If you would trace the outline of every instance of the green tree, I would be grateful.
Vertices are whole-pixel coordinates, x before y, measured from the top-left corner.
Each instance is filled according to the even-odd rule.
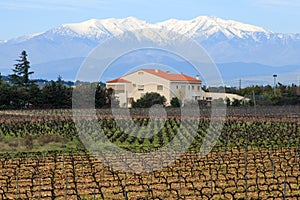
[[[231,105],[231,102],[229,98],[227,96],[225,100],[226,101],[226,105],[229,106]]]
[[[34,73],[30,70],[30,63],[27,58],[27,54],[26,51],[22,51],[21,55],[20,55],[19,59],[15,60],[18,62],[14,65],[13,74],[9,75],[8,78],[12,85],[10,88],[11,93],[10,94],[11,103],[11,107],[19,109],[23,108],[27,108],[31,106],[30,99],[31,96],[38,96],[38,94],[30,94],[29,89],[34,85],[34,81],[30,79],[30,75]]]
[[[9,74],[9,79],[13,85],[17,86],[18,87],[22,87],[26,88],[33,84],[34,82],[31,80],[30,80],[29,76],[35,72],[30,71],[30,63],[27,58],[27,54],[26,51],[22,51],[22,52],[19,59],[15,61],[19,62],[13,66],[15,66],[15,68],[13,70],[14,73],[10,75]]]
[[[165,105],[166,99],[165,97],[160,95],[161,94],[154,92],[150,92],[152,93],[147,93],[142,97],[136,101],[133,101],[132,103],[132,107],[135,108],[149,108],[154,105],[156,104]]]
[[[79,105],[83,108],[87,108],[91,106],[92,105],[96,107],[94,108],[107,108],[111,107],[112,102],[113,103],[117,104],[113,106],[117,106],[119,103],[115,98],[113,95],[113,89],[111,88],[106,88],[104,84],[100,82],[97,82],[93,83],[80,83],[82,84],[77,83],[76,86],[75,92],[75,96],[73,96],[73,101],[75,105]],[[94,103],[90,101],[93,100],[93,98],[91,98],[91,95],[95,95],[94,98]]]
[[[180,102],[178,98],[177,97],[173,97],[170,102],[171,106],[174,107],[180,107]]]
[[[247,105],[252,106],[254,106],[254,101],[255,100],[251,99],[247,102]]]
[[[253,106],[254,102],[253,96],[255,99],[255,101],[257,105],[295,105],[299,104],[300,100],[300,92],[298,92],[300,87],[293,84],[290,86],[286,86],[280,83],[278,83],[278,87],[276,88],[276,92],[274,95],[274,89],[273,87],[269,85],[263,86],[251,86],[241,89],[239,92],[240,95],[245,96],[249,98],[252,98],[252,101],[248,104]]]
[[[0,79],[0,109],[5,109],[9,108],[10,104],[10,88],[9,84],[5,82]]]
[[[29,105],[30,103],[31,108],[35,108],[42,107],[42,100],[43,102],[41,91],[39,87],[37,86],[39,85],[34,84],[32,85],[30,85],[28,89],[29,101]]]
[[[24,88],[18,87],[14,85],[9,87],[9,91],[10,107],[13,109],[22,109],[29,105],[28,99],[29,99],[28,93]]]
[[[52,81],[48,84],[42,89],[42,97],[43,107],[50,108],[71,108],[72,100],[71,102],[72,96],[72,90],[71,88],[64,85],[61,76],[59,76],[57,80],[58,81]]]
[[[97,108],[110,107],[113,99],[114,99],[113,94],[113,89],[111,88],[106,88],[103,83],[98,83],[96,88],[95,101],[95,107]]]

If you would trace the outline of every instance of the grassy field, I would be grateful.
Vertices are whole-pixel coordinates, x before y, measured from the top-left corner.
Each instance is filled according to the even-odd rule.
[[[159,119],[151,121],[147,116],[146,110],[132,110],[131,115],[135,123],[140,127],[150,125],[150,131],[146,133],[137,129],[122,130],[114,120],[110,112],[106,110],[98,110],[98,122],[110,142],[132,152],[145,153],[160,149],[171,142],[174,138],[184,142],[186,138],[193,136],[195,140],[184,154],[178,156],[176,161],[168,165],[166,157],[171,152],[163,152],[155,164],[161,168],[145,173],[133,173],[129,165],[123,170],[115,170],[100,151],[98,160],[85,148],[77,134],[70,110],[4,111],[0,113],[0,143],[1,147],[0,160],[0,199],[172,199],[300,199],[300,166],[299,158],[300,124],[299,107],[277,107],[256,109],[252,108],[246,108],[228,109],[228,114],[219,138],[213,150],[205,157],[198,154],[210,122],[210,110],[201,110],[201,117],[188,119],[188,124],[181,134],[177,131],[181,123],[178,110],[168,110],[168,120]],[[146,169],[151,162],[144,161],[143,165]],[[130,123],[125,118],[118,123]],[[122,159],[126,160],[126,155],[119,155]],[[136,162],[141,162],[137,156]],[[179,153],[174,151],[173,156]]]

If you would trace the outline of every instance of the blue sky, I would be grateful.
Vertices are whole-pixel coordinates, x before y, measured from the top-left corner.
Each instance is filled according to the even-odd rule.
[[[0,40],[9,39],[15,37],[47,30],[64,23],[74,23],[84,21],[92,18],[101,19],[113,17],[118,18],[133,16],[152,23],[172,18],[181,19],[191,19],[201,15],[216,16],[225,19],[230,19],[263,27],[274,32],[293,33],[300,33],[300,25],[299,21],[300,17],[300,0],[183,0],[108,0],[15,0],[0,0],[0,24],[1,28],[0,35]]]

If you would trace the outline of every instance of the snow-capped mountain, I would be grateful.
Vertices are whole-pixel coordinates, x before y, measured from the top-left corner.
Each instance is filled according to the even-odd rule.
[[[101,40],[110,36],[114,36],[122,34],[127,31],[133,31],[139,29],[143,29],[153,27],[153,25],[148,23],[145,21],[138,20],[138,19],[133,17],[129,17],[124,19],[119,19],[111,18],[102,20],[92,19],[81,23],[69,24],[65,24],[53,29],[46,33],[50,37],[54,35],[58,35],[70,37],[78,37],[91,39],[96,40]]]
[[[267,38],[272,33],[262,28],[250,25],[237,22],[230,20],[225,20],[215,17],[200,16],[194,19],[185,21],[173,19],[168,20],[164,22],[161,22],[156,25],[158,25],[165,29],[168,29],[181,34],[184,34],[185,36],[194,38],[201,37],[209,38],[211,36],[215,34],[221,33],[229,39],[237,37],[243,39],[249,38],[251,35],[255,40],[255,33],[259,33],[264,34]]]
[[[263,28],[230,20],[225,20],[215,17],[202,16],[189,20],[182,20],[172,19],[154,24],[131,17],[120,19],[113,18],[100,20],[93,19],[79,23],[61,25],[45,32],[28,35],[13,39],[0,41],[0,72],[9,73],[14,64],[15,60],[23,49],[28,52],[31,63],[40,74],[48,74],[49,70],[45,66],[49,67],[56,75],[67,73],[71,70],[76,72],[82,61],[92,49],[107,38],[119,35],[125,32],[143,29],[152,28],[160,30],[167,30],[181,34],[198,42],[202,45],[216,63],[224,63],[239,62],[256,63],[273,66],[294,65],[300,64],[300,34],[291,34],[275,33]],[[149,35],[149,40],[156,40],[155,36]]]

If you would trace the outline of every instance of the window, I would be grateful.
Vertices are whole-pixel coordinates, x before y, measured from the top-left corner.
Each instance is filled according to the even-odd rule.
[[[136,84],[133,84],[133,87],[136,87]]]
[[[194,90],[194,86],[192,86],[192,90]]]
[[[115,85],[111,85],[110,88],[112,88],[114,90],[114,94],[118,94],[125,93],[125,85],[123,84],[119,84]]]
[[[144,85],[138,85],[138,91],[144,91]]]
[[[198,91],[200,91],[200,86],[198,86]]]
[[[126,92],[123,90],[114,90],[114,94],[122,94]]]
[[[157,90],[163,90],[163,85],[157,85]]]
[[[135,100],[131,97],[127,99],[128,103],[130,104]]]
[[[138,71],[138,75],[143,75],[144,73],[140,71],[139,73]]]
[[[179,88],[177,84],[176,87],[177,90]]]

